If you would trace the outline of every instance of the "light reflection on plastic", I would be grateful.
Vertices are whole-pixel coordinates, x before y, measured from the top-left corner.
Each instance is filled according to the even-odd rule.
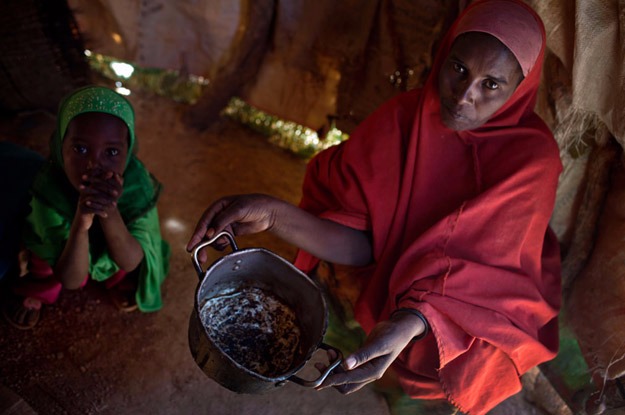
[[[122,62],[111,62],[110,66],[117,76],[127,79],[131,77],[134,71],[134,67],[132,65]]]
[[[114,89],[116,92],[122,95],[126,95],[126,96],[131,94],[131,92],[129,89],[122,87],[118,87]]]

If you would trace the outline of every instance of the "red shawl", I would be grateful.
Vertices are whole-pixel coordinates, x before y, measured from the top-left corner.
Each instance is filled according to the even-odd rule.
[[[304,184],[301,207],[315,214],[372,234],[374,264],[362,270],[363,288],[354,313],[366,332],[397,308],[408,307],[422,311],[431,326],[431,335],[407,347],[393,365],[406,392],[414,398],[446,398],[466,413],[482,414],[521,389],[520,375],[536,365],[554,357],[558,347],[557,315],[560,307],[560,261],[558,243],[549,226],[561,164],[557,145],[545,123],[533,112],[545,46],[545,32],[538,16],[522,2],[513,0],[487,0],[473,3],[458,19],[442,43],[430,76],[423,89],[404,93],[386,103],[360,125],[347,142],[324,151],[310,162]],[[444,127],[439,116],[438,71],[457,35],[469,31],[482,31],[496,36],[515,54],[526,76],[509,100],[486,124],[472,131],[457,132]],[[296,265],[308,272],[316,261],[303,251],[298,254]],[[539,44],[531,49],[532,39]]]

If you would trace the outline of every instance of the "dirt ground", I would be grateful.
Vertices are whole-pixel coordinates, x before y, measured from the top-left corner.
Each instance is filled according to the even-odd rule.
[[[385,402],[372,388],[367,388],[345,397],[334,390],[314,391],[289,382],[283,387],[263,395],[240,395],[223,388],[202,373],[191,356],[187,340],[188,319],[193,309],[193,298],[198,279],[184,246],[199,216],[212,200],[227,194],[251,192],[269,193],[294,203],[298,202],[305,165],[305,161],[270,144],[264,138],[231,121],[224,121],[210,131],[199,133],[186,128],[179,121],[184,106],[159,97],[133,94],[130,98],[136,108],[139,157],[165,186],[159,206],[163,234],[172,246],[171,270],[163,286],[163,310],[149,314],[120,312],[112,304],[101,287],[92,284],[79,291],[64,291],[57,305],[45,307],[40,323],[31,331],[19,331],[0,320],[0,386],[17,394],[38,414],[242,414],[253,413],[257,415],[305,414],[390,414]],[[47,153],[47,138],[54,127],[53,118],[37,114],[5,122],[1,127],[1,137]],[[265,233],[237,240],[240,247],[262,246],[288,259],[292,258],[295,249]],[[539,408],[526,401],[522,393],[501,404],[492,414],[545,414]],[[4,411],[0,392],[0,414],[27,413]],[[211,261],[223,254],[213,251]]]

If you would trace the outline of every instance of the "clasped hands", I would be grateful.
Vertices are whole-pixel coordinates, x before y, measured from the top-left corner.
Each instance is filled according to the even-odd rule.
[[[105,219],[117,208],[117,202],[121,196],[123,188],[123,177],[117,173],[99,168],[94,168],[87,171],[81,178],[81,183],[78,190],[79,192],[78,211],[84,228],[89,229],[95,216]]]

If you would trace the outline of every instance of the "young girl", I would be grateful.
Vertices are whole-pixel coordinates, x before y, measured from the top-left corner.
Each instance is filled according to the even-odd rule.
[[[169,245],[161,238],[156,202],[162,187],[135,156],[134,111],[130,103],[122,96],[107,88],[96,86],[88,86],[75,91],[63,100],[59,108],[56,131],[52,138],[50,159],[38,173],[31,187],[31,212],[27,217],[22,236],[22,243],[29,257],[27,272],[12,285],[13,297],[3,307],[4,315],[11,324],[22,329],[32,328],[38,321],[42,304],[52,304],[57,300],[62,288],[76,289],[85,285],[88,279],[105,282],[115,304],[127,311],[137,308],[144,312],[156,311],[162,307],[160,287],[168,271]]]

